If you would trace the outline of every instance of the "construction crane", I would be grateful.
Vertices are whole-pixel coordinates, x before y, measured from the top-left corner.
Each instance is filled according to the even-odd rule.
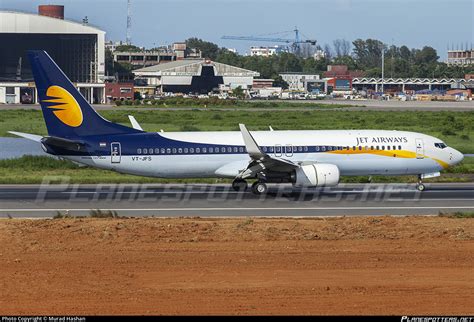
[[[316,45],[317,40],[301,40],[299,31],[297,27],[295,27],[295,30],[277,33],[278,34],[293,32],[295,33],[295,39],[277,38],[266,37],[244,36],[222,36],[221,39],[235,40],[252,41],[272,42],[277,43],[284,43],[291,44],[292,52],[297,53],[299,48],[299,44],[308,43],[312,45]]]

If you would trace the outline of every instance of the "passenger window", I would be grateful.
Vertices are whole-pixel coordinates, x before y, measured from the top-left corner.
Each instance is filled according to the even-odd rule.
[[[374,150],[374,146],[371,146],[370,149],[373,150]]]
[[[196,148],[196,153],[200,153],[200,148]]]
[[[356,147],[354,145],[352,149],[353,149],[354,152],[356,149]]]
[[[244,152],[244,148],[243,147],[239,147],[239,152],[242,153]]]
[[[390,150],[390,146],[387,146],[387,150]]]
[[[306,146],[303,147],[304,152],[308,152],[308,147]]]
[[[269,152],[272,153],[274,152],[274,148],[273,147],[269,147]]]
[[[396,146],[393,146],[393,150],[396,150]]]
[[[184,148],[184,153],[187,154],[188,154],[188,150],[189,152],[188,148]]]
[[[160,152],[159,148],[155,148],[155,154],[159,154]]]
[[[226,150],[225,147],[222,147],[221,150],[222,153],[225,153]]]
[[[316,146],[315,149],[316,152],[319,152],[320,149],[319,146]]]
[[[179,154],[182,154],[183,152],[182,148],[179,148],[178,151]]]
[[[203,153],[207,153],[207,148],[203,148],[202,151],[203,149]]]
[[[298,146],[298,152],[302,152],[303,150],[302,146]]]
[[[362,146],[359,146],[359,150],[362,150]]]
[[[142,152],[142,151],[139,147],[137,150],[137,154],[141,154]]]
[[[147,154],[147,149],[145,147],[143,150],[143,154]]]
[[[167,154],[171,154],[171,148],[167,148],[166,150]]]
[[[376,146],[376,150],[379,150],[379,146]]]
[[[177,149],[175,148],[172,149],[173,154],[176,154],[177,153]]]
[[[233,147],[233,152],[236,153],[238,152],[238,148],[237,147]]]
[[[330,146],[328,146],[327,149],[328,151],[332,151],[332,147]]]
[[[161,148],[161,154],[165,154],[165,149],[163,148]]]
[[[326,147],[325,146],[321,146],[321,151],[325,152],[326,151]]]
[[[385,150],[385,146],[381,146],[381,149],[384,150]]]
[[[399,150],[402,150],[402,148],[403,147],[399,146]]]
[[[209,153],[214,153],[214,148],[212,147],[209,148]]]
[[[190,148],[189,150],[192,155],[194,152],[194,148]]]
[[[263,148],[262,146],[262,151],[266,153],[267,151],[267,149],[265,145]],[[236,150],[235,152],[237,152]]]

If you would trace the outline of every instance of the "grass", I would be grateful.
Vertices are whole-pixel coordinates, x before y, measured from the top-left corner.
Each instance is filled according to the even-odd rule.
[[[473,219],[474,217],[474,212],[461,212],[447,213],[439,212],[439,216],[444,217],[454,218],[465,219]]]
[[[352,105],[344,104],[329,104],[322,102],[293,101],[271,100],[225,100],[216,98],[200,99],[175,97],[173,98],[169,98],[157,100],[129,101],[117,102],[118,106],[140,108],[144,107],[163,108],[229,108],[233,109],[238,108],[309,108],[339,108],[352,107]]]
[[[284,111],[218,110],[202,110],[172,111],[159,109],[155,110],[142,110],[138,109],[132,113],[145,130],[150,131],[203,131],[220,131],[231,130],[238,131],[238,123],[245,123],[250,130],[268,130],[269,124],[276,130],[297,130],[361,129],[402,130],[418,132],[437,137],[464,153],[474,153],[474,112],[455,112],[443,111],[439,112],[417,111],[353,111],[331,110]],[[11,136],[6,131],[16,131],[46,135],[46,130],[41,111],[35,110],[0,110],[0,136]],[[128,118],[130,111],[118,110],[101,111],[101,115],[111,121],[120,123],[130,126]]]

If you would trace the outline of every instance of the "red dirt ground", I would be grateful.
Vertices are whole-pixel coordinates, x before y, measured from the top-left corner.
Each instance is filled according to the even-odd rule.
[[[352,217],[319,219],[256,219],[244,218],[222,219],[183,218],[171,219],[106,219],[0,220],[0,315],[63,315],[128,314],[153,315],[236,314],[240,315],[271,314],[323,314],[465,315],[474,313],[474,220],[439,217]]]

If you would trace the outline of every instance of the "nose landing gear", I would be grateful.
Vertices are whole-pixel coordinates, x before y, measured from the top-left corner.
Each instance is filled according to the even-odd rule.
[[[420,174],[418,177],[418,182],[416,187],[419,192],[420,190],[420,192],[425,190],[426,187],[425,186],[422,181],[422,177]]]

